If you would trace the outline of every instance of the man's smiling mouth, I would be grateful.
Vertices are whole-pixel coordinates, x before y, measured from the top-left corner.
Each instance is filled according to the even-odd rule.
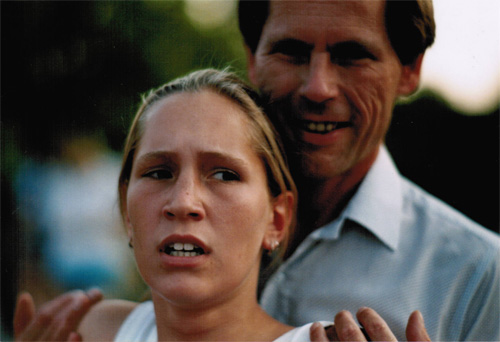
[[[304,120],[299,122],[300,128],[306,131],[311,133],[322,134],[326,134],[331,132],[337,129],[344,128],[352,126],[352,123],[347,121],[342,122],[324,121],[318,122],[320,121],[308,121]]]

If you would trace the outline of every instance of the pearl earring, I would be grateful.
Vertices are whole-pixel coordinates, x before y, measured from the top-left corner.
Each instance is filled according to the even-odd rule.
[[[271,243],[271,251],[273,251],[279,246],[279,242],[275,240],[274,239]]]

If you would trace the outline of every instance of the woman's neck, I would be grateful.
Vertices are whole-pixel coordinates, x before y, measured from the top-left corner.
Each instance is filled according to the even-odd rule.
[[[232,300],[211,305],[193,307],[195,306],[183,307],[174,305],[160,298],[154,298],[156,321],[159,341],[272,341],[293,328],[287,326],[275,320],[264,312],[258,304],[256,299],[242,301]]]

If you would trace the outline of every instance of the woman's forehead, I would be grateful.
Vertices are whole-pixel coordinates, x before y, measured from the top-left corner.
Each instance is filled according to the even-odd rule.
[[[188,146],[199,150],[210,149],[216,152],[247,153],[251,152],[255,154],[253,134],[251,134],[252,127],[247,116],[239,104],[226,96],[218,94],[210,90],[204,90],[197,92],[181,92],[170,95],[159,101],[149,111],[140,144],[143,150],[170,150]]]

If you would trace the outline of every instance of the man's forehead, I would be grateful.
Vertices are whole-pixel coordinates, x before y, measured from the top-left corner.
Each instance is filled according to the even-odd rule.
[[[362,17],[365,18],[371,18],[371,20],[383,20],[384,16],[385,0],[270,0],[269,17],[279,18],[294,17],[314,17],[326,19],[331,18]]]
[[[359,1],[353,0],[271,0],[269,17],[266,23],[268,27],[267,33],[271,39],[296,38],[309,42],[317,41],[322,35],[328,41],[330,36],[336,39],[355,39],[358,34],[366,38],[367,34],[372,35],[378,28],[385,32],[385,18],[384,14],[385,0],[363,0]]]

